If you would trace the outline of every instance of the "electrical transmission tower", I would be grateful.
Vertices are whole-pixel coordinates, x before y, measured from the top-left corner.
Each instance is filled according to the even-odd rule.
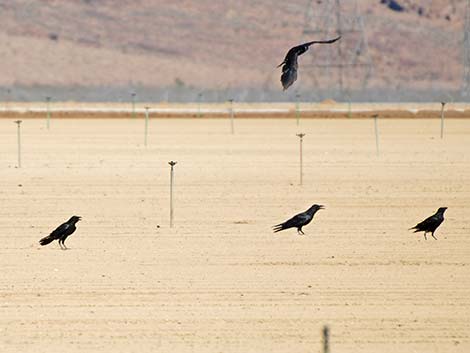
[[[466,97],[470,96],[470,0],[466,0],[466,12],[464,29],[463,56],[463,63],[464,67],[462,89],[462,97]]]
[[[365,30],[363,17],[360,11],[356,0],[309,0],[303,33],[305,41],[327,39],[341,35],[342,39],[334,44],[314,47],[311,54],[307,56],[310,61],[302,65],[302,73],[306,79],[309,75],[312,87],[326,88],[348,94],[353,90],[365,88],[372,73],[372,60],[370,56]]]

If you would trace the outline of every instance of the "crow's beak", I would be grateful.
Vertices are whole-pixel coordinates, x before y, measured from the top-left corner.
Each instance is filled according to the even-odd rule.
[[[325,207],[323,205],[319,205],[319,209],[325,209]]]
[[[78,220],[81,221],[82,217],[80,216],[78,216]]]

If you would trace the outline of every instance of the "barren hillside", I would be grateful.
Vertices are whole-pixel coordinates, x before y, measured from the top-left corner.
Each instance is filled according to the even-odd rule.
[[[235,1],[189,0],[161,1],[140,0],[130,1],[93,0],[72,1],[60,0],[38,1],[20,0],[0,1],[0,39],[4,45],[0,49],[3,70],[0,79],[0,87],[47,85],[54,86],[127,86],[136,85],[162,87],[177,84],[207,89],[216,88],[265,87],[272,89],[278,87],[278,72],[275,68],[289,47],[307,38],[303,33],[308,0],[294,0],[287,2],[277,0]],[[405,11],[395,11],[387,1],[375,0],[363,0],[359,2],[364,21],[373,68],[370,86],[374,87],[424,89],[440,87],[447,89],[459,88],[462,74],[462,45],[465,2],[461,0],[410,1],[406,0],[398,1]],[[312,11],[320,10],[322,0],[313,1]],[[299,84],[308,85],[306,80]],[[311,56],[301,60],[311,60]]]

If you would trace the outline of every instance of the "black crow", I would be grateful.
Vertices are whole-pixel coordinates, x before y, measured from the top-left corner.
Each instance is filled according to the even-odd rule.
[[[409,229],[410,230],[415,230],[414,233],[422,231],[424,232],[424,236],[427,241],[427,239],[426,234],[430,232],[433,238],[437,240],[437,238],[433,235],[436,230],[444,220],[444,212],[446,211],[447,207],[442,207],[438,209],[436,213],[415,226]]]
[[[302,227],[310,223],[314,216],[317,211],[324,208],[324,206],[315,204],[306,211],[295,216],[283,223],[273,226],[273,231],[276,232],[291,228],[297,228],[298,234],[304,234]]]
[[[64,243],[67,237],[73,233],[76,229],[76,223],[82,219],[78,216],[72,216],[68,221],[62,224],[54,230],[51,234],[46,237],[42,238],[39,242],[42,246],[46,245],[50,243],[55,240],[58,240],[60,246],[63,250],[67,249]]]
[[[314,41],[308,42],[292,48],[288,51],[284,60],[278,67],[282,66],[281,82],[285,91],[296,81],[297,77],[298,61],[298,57],[304,53],[309,49],[310,45],[317,44],[330,44],[335,42],[341,38],[341,36],[334,39],[323,41]]]

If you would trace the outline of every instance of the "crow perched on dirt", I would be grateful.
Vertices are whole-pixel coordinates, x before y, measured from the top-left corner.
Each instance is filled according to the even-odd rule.
[[[283,223],[273,226],[273,231],[276,232],[291,228],[297,228],[298,234],[304,234],[302,227],[310,223],[314,216],[317,211],[324,208],[324,206],[315,204],[306,211],[295,216]]]
[[[76,229],[76,223],[82,219],[78,216],[72,216],[68,221],[62,224],[54,230],[51,234],[46,237],[42,238],[39,242],[42,246],[46,245],[50,243],[55,240],[59,240],[59,244],[62,250],[68,249],[67,248],[64,243],[64,242],[68,236],[72,234]]]
[[[446,211],[447,207],[440,207],[435,214],[429,217],[420,223],[419,223],[414,227],[413,227],[408,230],[415,230],[414,233],[422,231],[424,232],[424,236],[427,241],[427,239],[426,234],[430,232],[431,232],[432,237],[437,240],[437,238],[433,235],[436,230],[444,220],[444,212]]]
[[[289,50],[283,62],[276,67],[282,66],[281,82],[283,86],[284,91],[288,89],[297,79],[298,57],[304,53],[309,49],[310,45],[317,44],[330,44],[335,42],[341,38],[341,36],[334,39],[323,41],[314,41],[308,42],[292,48]]]

